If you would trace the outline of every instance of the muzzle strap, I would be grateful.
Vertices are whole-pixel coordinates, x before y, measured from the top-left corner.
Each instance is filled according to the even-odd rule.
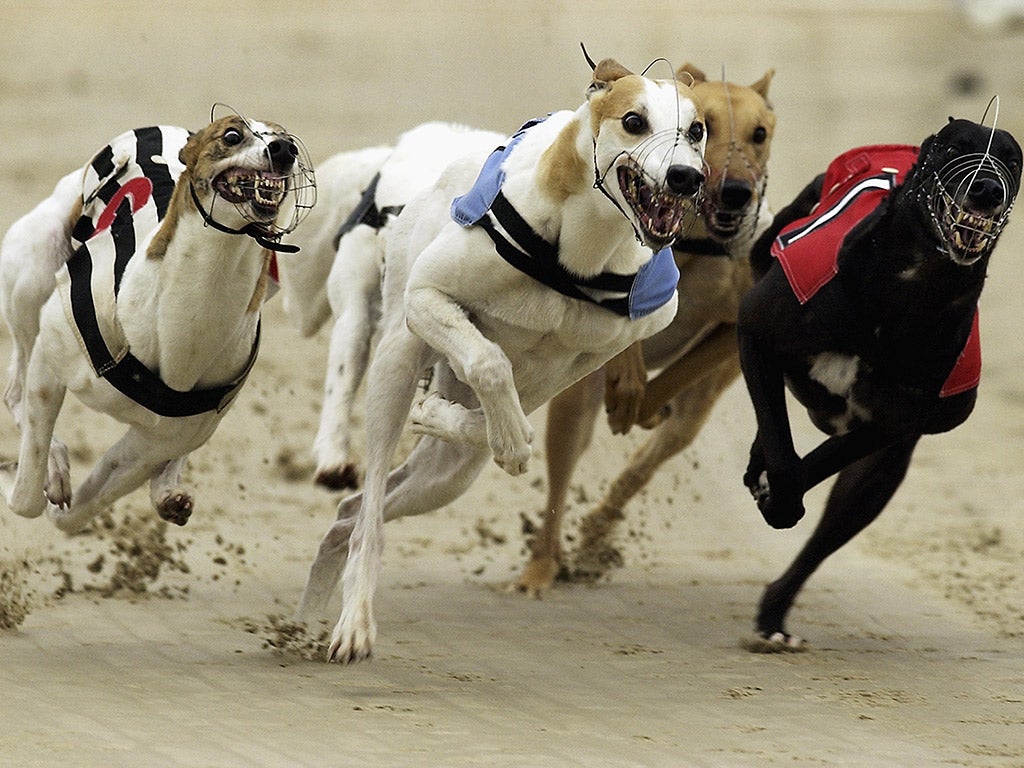
[[[239,229],[230,228],[215,220],[210,213],[205,210],[200,201],[193,185],[189,183],[189,188],[193,201],[206,224],[223,233],[249,236],[261,246],[269,250],[278,252],[297,253],[300,249],[297,245],[280,243],[280,235],[272,235],[257,224],[252,222]]]

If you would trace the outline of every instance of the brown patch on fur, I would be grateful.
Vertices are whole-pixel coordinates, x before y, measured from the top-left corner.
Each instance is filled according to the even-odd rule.
[[[263,263],[260,275],[257,281],[253,294],[247,307],[247,312],[256,312],[260,309],[265,298],[268,286],[270,266],[274,257],[273,252],[265,248],[263,251]]]
[[[590,103],[593,129],[595,138],[603,122],[608,119],[619,120],[627,113],[635,109],[640,101],[639,95],[645,89],[645,78],[630,73],[626,70],[611,70],[610,74],[618,73],[618,77],[608,81],[601,81],[598,88],[597,72],[605,62],[602,62],[595,71],[595,81],[591,88]],[[676,83],[681,98],[690,100],[696,108],[698,117],[702,116],[703,108],[693,89],[681,82]]]
[[[541,189],[556,202],[562,203],[571,195],[579,192],[587,186],[589,167],[586,160],[577,151],[576,144],[581,126],[577,120],[573,120],[562,129],[556,139],[543,153],[538,163],[538,177]]]
[[[176,231],[179,219],[184,211],[196,209],[190,194],[187,192],[191,177],[187,167],[180,177],[172,193],[167,212],[148,248],[146,255],[147,259],[162,259]]]
[[[645,80],[638,75],[627,75],[605,85],[599,90],[593,92],[589,100],[592,119],[592,127],[595,138],[599,132],[601,125],[608,119],[618,120],[637,106],[639,94],[643,92]]]
[[[146,253],[148,259],[162,259],[173,237],[182,214],[196,210],[188,184],[194,185],[198,194],[206,194],[212,181],[210,172],[206,168],[236,152],[238,147],[225,144],[222,135],[231,127],[246,135],[251,131],[244,119],[236,115],[230,115],[216,120],[197,132],[192,132],[179,153],[179,160],[185,167],[173,191],[166,215],[152,241]]]

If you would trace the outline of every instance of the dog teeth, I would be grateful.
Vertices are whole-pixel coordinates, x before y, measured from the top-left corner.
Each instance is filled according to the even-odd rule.
[[[672,240],[678,236],[690,207],[693,203],[692,198],[684,198],[668,192],[657,192],[642,180],[642,176],[633,169],[620,169],[620,187],[631,207],[638,217],[642,229],[655,239],[666,241]]]
[[[217,189],[223,197],[231,202],[238,204],[249,202],[265,208],[274,208],[279,205],[287,191],[287,183],[284,177],[269,176],[256,172],[248,172],[238,169],[224,173],[217,181]]]

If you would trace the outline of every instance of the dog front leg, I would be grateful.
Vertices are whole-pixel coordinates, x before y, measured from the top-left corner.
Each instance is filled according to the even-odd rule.
[[[479,401],[486,423],[488,442],[496,463],[510,475],[519,475],[526,471],[532,452],[533,430],[522,407],[514,382],[511,363],[501,348],[483,336],[468,318],[464,310],[436,288],[423,287],[409,290],[406,296],[406,311],[409,328],[433,348],[445,356],[457,378],[471,388]]]
[[[640,420],[639,415],[648,382],[646,365],[643,356],[642,343],[636,342],[607,362],[604,367],[605,381],[604,399],[609,426],[613,434],[625,434]]]
[[[804,465],[795,451],[787,411],[783,373],[777,361],[761,339],[741,324],[738,335],[741,366],[756,416],[757,434],[751,450],[751,459],[744,477],[744,482],[751,491],[766,522],[774,528],[792,528],[805,514],[802,499],[806,484]]]
[[[357,391],[367,370],[371,352],[371,342],[379,322],[381,311],[381,273],[383,258],[381,238],[375,230],[361,224],[342,238],[328,281],[328,293],[335,320],[331,333],[320,423],[313,450],[317,464],[314,482],[330,489],[354,488],[358,486],[358,472],[356,464],[350,459],[351,419]]]

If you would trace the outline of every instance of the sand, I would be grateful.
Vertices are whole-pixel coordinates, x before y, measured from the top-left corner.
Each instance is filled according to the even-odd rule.
[[[811,494],[808,518],[788,533],[768,529],[740,484],[753,418],[742,386],[730,389],[693,446],[669,463],[630,507],[617,544],[624,563],[599,583],[564,585],[540,602],[506,591],[524,561],[524,519],[535,521],[545,498],[542,444],[527,476],[515,479],[490,466],[463,499],[429,516],[390,523],[377,611],[380,633],[374,660],[349,667],[324,664],[325,636],[337,615],[307,629],[290,621],[314,551],[340,496],[312,487],[310,449],[318,414],[327,333],[301,340],[274,299],[266,308],[262,354],[243,392],[212,440],[190,461],[197,511],[184,529],[158,521],[143,490],[121,501],[86,533],[68,538],[47,523],[0,512],[0,764],[16,766],[795,766],[1024,766],[1024,599],[1020,571],[1024,547],[1024,389],[1019,374],[1024,344],[1019,328],[1024,226],[1012,221],[994,260],[983,306],[984,376],[976,414],[957,432],[923,441],[906,484],[877,524],[823,566],[799,600],[790,624],[812,644],[809,653],[765,657],[742,650],[762,586],[784,568],[813,525],[825,488]],[[451,119],[508,132],[530,117],[579,104],[589,74],[578,45],[638,69],[659,55],[750,83],[775,66],[771,94],[779,117],[768,194],[777,209],[837,153],[858,143],[921,141],[951,114],[979,119],[992,93],[1001,95],[1000,125],[1024,137],[1023,37],[971,31],[948,4],[923,0],[837,5],[809,0],[773,3],[518,2],[502,8],[468,2],[114,3],[102,0],[64,4],[27,0],[3,11],[0,88],[5,150],[0,157],[0,231],[47,193],[57,179],[123,129],[159,122],[201,127],[215,101],[285,125],[303,139],[314,159],[386,140],[425,119]],[[569,536],[643,435],[614,438],[602,424],[572,489]],[[122,428],[69,398],[59,424],[79,480]],[[0,414],[0,459],[15,458],[18,438],[7,414]],[[800,444],[813,446],[816,436],[800,419]],[[3,328],[0,357],[11,347]]]

